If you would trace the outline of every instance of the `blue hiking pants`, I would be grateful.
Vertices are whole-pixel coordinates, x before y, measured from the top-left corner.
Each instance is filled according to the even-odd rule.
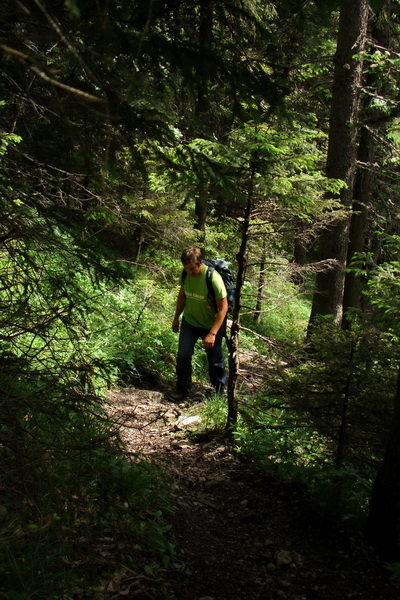
[[[180,328],[178,352],[177,356],[176,367],[177,380],[176,391],[186,395],[190,394],[192,386],[192,358],[196,342],[200,338],[203,340],[209,332],[209,329],[205,329],[191,325],[183,317]],[[224,337],[224,325],[222,325],[215,338],[215,342],[213,347],[206,351],[208,361],[209,375],[211,383],[215,388],[217,392],[222,392],[226,384],[226,376],[224,362],[224,358],[222,352],[222,341]]]

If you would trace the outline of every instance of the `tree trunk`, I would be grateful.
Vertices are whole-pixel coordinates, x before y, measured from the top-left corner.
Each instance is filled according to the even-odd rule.
[[[340,201],[344,208],[351,208],[355,173],[359,110],[362,73],[362,61],[360,57],[365,45],[368,16],[368,4],[366,0],[341,0],[340,16],[332,95],[326,173],[328,177],[343,180],[346,184],[340,195]],[[332,226],[326,229],[321,238],[321,260],[336,259],[336,266],[332,269],[317,273],[310,321],[311,325],[318,315],[330,315],[335,323],[340,325],[342,317],[342,306],[344,282],[344,270],[347,255],[349,228],[349,218],[341,218]]]
[[[132,243],[132,257],[131,257],[134,262],[138,261],[140,257],[142,246],[144,240],[144,236],[143,229],[142,225],[139,223],[136,228],[135,230],[135,234]]]
[[[374,162],[375,152],[375,143],[369,129],[364,126],[361,131],[360,141],[358,151],[358,162],[359,166],[357,172],[354,192],[353,209],[351,221],[347,261],[347,266],[349,267],[356,253],[364,252],[365,248],[366,229],[369,207],[371,203],[371,172],[367,167]],[[346,314],[350,308],[361,309],[361,278],[348,271],[345,277],[345,281],[343,301],[343,328],[349,328],[350,321]],[[375,19],[372,31],[372,36],[377,46],[389,47],[390,41],[390,15],[386,13],[386,9],[382,11]],[[380,88],[379,80],[380,76],[373,71],[367,75],[366,88],[376,90]],[[380,127],[384,127],[386,123],[381,110],[370,113],[369,124],[376,127],[376,120],[379,119]]]
[[[201,172],[198,172],[199,180],[198,186],[198,190],[195,201],[195,209],[196,221],[194,227],[203,234],[199,237],[199,245],[205,245],[205,236],[206,226],[208,211],[208,192],[205,185],[203,181]]]
[[[389,435],[383,462],[374,481],[366,527],[366,536],[369,540],[379,551],[384,558],[391,561],[400,561],[400,555],[400,436],[400,367],[399,369],[392,426]]]
[[[364,252],[365,246],[365,233],[367,222],[370,193],[371,176],[369,171],[359,167],[357,174],[354,190],[354,199],[350,227],[347,257],[347,266],[349,267],[356,253]],[[351,323],[346,312],[351,308],[359,309],[361,305],[361,278],[348,271],[345,276],[343,300],[343,316],[342,327],[347,329]],[[372,161],[373,151],[371,145],[370,135],[366,129],[362,129],[359,150],[359,161],[365,164]]]
[[[199,36],[198,42],[199,48],[199,57],[196,70],[197,89],[196,90],[197,95],[195,109],[195,136],[199,135],[199,131],[208,130],[208,118],[210,111],[210,96],[209,94],[210,84],[213,74],[213,64],[211,58],[213,38],[214,6],[215,0],[205,0],[200,5],[200,11]],[[195,203],[195,209],[196,219],[195,228],[203,233],[199,241],[201,245],[205,244],[205,232],[208,210],[208,192],[204,183],[201,169],[198,170],[199,181],[198,192]]]
[[[304,284],[306,280],[306,276],[303,267],[307,264],[308,258],[308,253],[306,244],[304,240],[300,237],[296,237],[294,241],[293,256],[293,260],[292,262],[293,268],[291,276],[291,281],[296,285],[300,286]]]
[[[262,257],[260,265],[257,293],[256,306],[255,311],[253,316],[253,320],[257,323],[259,323],[261,315],[263,293],[265,281],[265,271],[266,249],[266,244],[264,240],[262,251]]]
[[[241,243],[239,251],[237,255],[238,268],[236,280],[235,299],[232,318],[231,335],[229,345],[229,373],[227,389],[228,401],[228,413],[227,418],[226,429],[230,434],[237,423],[238,411],[238,403],[236,395],[236,387],[240,364],[239,357],[239,342],[240,320],[242,290],[245,278],[246,264],[246,253],[250,227],[253,198],[254,180],[257,161],[257,156],[256,152],[251,161],[251,176],[242,229]]]
[[[241,300],[241,293],[244,281],[246,265],[246,251],[249,231],[252,201],[251,193],[249,194],[247,202],[243,227],[241,244],[240,249],[237,255],[238,268],[236,280],[235,300],[232,318],[231,333],[229,348],[229,357],[228,361],[229,367],[229,373],[227,390],[228,400],[228,411],[226,427],[227,431],[232,431],[237,422],[238,410],[238,404],[236,394],[237,379],[240,365],[239,358],[239,340],[240,322]]]
[[[202,238],[199,241],[200,245],[205,243],[205,232],[208,208],[207,196],[205,190],[201,189],[196,199],[195,204],[195,209],[196,219],[195,228],[202,232],[203,234]]]
[[[210,103],[209,91],[213,70],[213,65],[211,56],[213,36],[214,4],[215,0],[203,0],[200,5],[199,47],[200,55],[197,70],[197,92],[196,117],[200,117],[209,113]]]

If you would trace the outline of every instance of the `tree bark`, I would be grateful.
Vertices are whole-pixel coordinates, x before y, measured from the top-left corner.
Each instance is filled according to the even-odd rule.
[[[344,208],[350,208],[352,204],[356,159],[362,66],[363,62],[360,56],[365,46],[368,17],[368,4],[366,0],[341,0],[340,17],[333,83],[326,173],[328,177],[343,180],[346,184],[340,195],[340,202]],[[311,325],[318,315],[330,315],[335,323],[340,325],[342,317],[342,306],[344,282],[344,269],[346,263],[350,218],[341,218],[332,226],[326,229],[321,238],[321,260],[336,259],[336,267],[317,274],[310,321]]]
[[[264,240],[262,250],[262,256],[260,265],[257,292],[256,306],[255,311],[253,316],[253,320],[257,323],[259,323],[261,315],[263,293],[265,281],[265,271],[266,249],[266,244]]]
[[[301,268],[307,264],[308,258],[308,253],[305,241],[300,237],[296,237],[294,241],[293,254],[293,270],[291,276],[291,281],[296,285],[300,286],[304,284],[306,279],[305,271]]]
[[[211,56],[213,36],[214,4],[215,0],[202,1],[200,7],[199,45],[200,56],[197,71],[197,93],[196,114],[199,118],[203,115],[209,112],[210,106],[209,89],[212,76],[213,68]]]
[[[347,260],[347,266],[350,266],[355,254],[365,251],[366,230],[369,208],[371,204],[371,185],[372,179],[371,172],[368,168],[374,161],[376,144],[373,139],[369,127],[364,126],[361,131],[358,153],[358,167],[356,175],[349,241]],[[349,328],[351,321],[346,314],[350,308],[361,309],[361,278],[350,271],[346,273],[345,280],[343,302],[343,328]],[[372,31],[372,36],[377,46],[388,47],[390,43],[390,16],[385,8],[374,20]],[[385,120],[381,111],[374,110],[368,120],[368,124],[373,127],[377,127],[376,122],[379,118],[379,128],[385,127],[389,116]],[[373,71],[367,75],[366,84],[367,89],[380,89],[379,76]]]
[[[200,245],[205,243],[205,233],[206,225],[208,210],[208,194],[206,189],[204,185],[200,182],[195,202],[195,214],[196,216],[195,229],[198,229],[203,234],[199,241]]]
[[[232,318],[231,333],[229,345],[229,357],[228,361],[229,367],[229,373],[227,389],[228,401],[228,411],[226,428],[230,433],[237,423],[238,411],[238,403],[236,393],[236,387],[240,364],[239,357],[239,340],[240,322],[241,300],[241,291],[243,286],[246,267],[246,252],[250,222],[252,200],[250,194],[247,203],[243,225],[242,238],[240,249],[237,255],[238,268],[236,282],[235,300]]]
[[[254,182],[257,160],[257,154],[256,152],[251,161],[251,176],[242,229],[241,243],[239,251],[237,255],[238,269],[236,279],[235,299],[232,317],[231,334],[229,344],[229,373],[227,389],[228,401],[228,411],[226,427],[227,432],[231,433],[237,422],[238,412],[238,403],[236,393],[236,387],[240,364],[239,357],[239,342],[240,322],[241,302],[242,290],[245,278],[246,264],[246,253],[248,241],[253,201],[253,194]]]
[[[197,82],[196,93],[197,94],[195,108],[195,126],[196,136],[200,130],[208,130],[208,118],[210,111],[210,97],[209,93],[211,80],[213,75],[213,66],[211,57],[213,41],[214,7],[215,0],[205,0],[200,5],[200,17],[198,36],[199,57],[197,62],[196,75]],[[208,210],[208,191],[202,179],[201,169],[199,169],[199,185],[198,192],[195,203],[195,209],[196,219],[195,228],[201,231],[203,234],[200,239],[200,244],[205,244],[205,233]]]
[[[364,252],[365,246],[365,234],[367,222],[369,202],[370,202],[371,176],[369,171],[362,168],[358,168],[354,191],[354,196],[352,213],[349,234],[349,239],[347,255],[347,266],[349,267],[356,253]],[[350,325],[350,320],[348,316],[347,311],[351,308],[359,309],[361,305],[361,279],[352,272],[348,272],[345,276],[343,299],[343,316],[342,327],[347,329]],[[362,129],[359,148],[359,161],[365,164],[372,161],[373,153],[370,136],[367,130]]]

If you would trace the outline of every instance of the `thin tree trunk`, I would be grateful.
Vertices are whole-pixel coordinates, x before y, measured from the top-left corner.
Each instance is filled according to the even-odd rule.
[[[302,285],[305,283],[306,277],[302,268],[307,264],[307,259],[308,259],[306,243],[299,237],[294,239],[293,260],[293,269],[291,277],[291,281],[296,285]]]
[[[195,228],[202,232],[202,235],[199,240],[200,245],[205,245],[205,236],[206,224],[208,212],[208,194],[204,184],[200,178],[198,189],[198,193],[196,197],[195,204],[195,209],[196,219]],[[199,177],[201,178],[201,173],[199,173]]]
[[[227,389],[228,401],[228,411],[226,429],[231,432],[237,423],[238,411],[238,405],[236,393],[237,380],[240,366],[239,355],[239,340],[240,322],[241,300],[241,293],[244,281],[246,266],[246,252],[252,203],[252,199],[250,195],[248,197],[243,226],[241,247],[237,255],[238,268],[236,280],[235,300],[232,318],[231,333],[229,347],[229,357],[228,361],[229,367],[229,373]]]
[[[260,320],[262,307],[262,303],[263,293],[265,281],[265,273],[266,251],[266,244],[264,240],[262,250],[262,257],[260,265],[257,293],[256,306],[253,318],[257,324]]]
[[[135,231],[135,236],[133,240],[132,247],[132,260],[135,262],[139,260],[141,252],[142,244],[144,240],[144,236],[142,224],[138,224]]]
[[[238,411],[238,403],[236,393],[237,380],[239,372],[240,363],[239,358],[239,342],[240,322],[241,302],[242,290],[245,278],[246,264],[246,253],[250,226],[253,201],[253,195],[254,179],[257,161],[257,155],[255,154],[251,162],[251,176],[242,229],[241,245],[237,256],[238,268],[236,282],[235,299],[232,318],[231,333],[229,345],[229,373],[227,389],[228,401],[228,413],[227,418],[226,429],[230,434],[237,423]]]

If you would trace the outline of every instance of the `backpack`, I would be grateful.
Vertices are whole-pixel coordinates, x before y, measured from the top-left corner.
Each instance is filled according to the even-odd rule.
[[[207,265],[208,269],[206,275],[206,282],[209,294],[209,295],[213,300],[216,308],[215,297],[215,291],[212,284],[212,276],[215,269],[220,274],[225,286],[227,294],[228,308],[230,307],[233,301],[235,293],[234,280],[235,282],[235,276],[230,269],[227,262],[225,260],[203,259],[203,264]],[[182,277],[182,282],[183,284],[187,274],[185,270],[183,270]]]

